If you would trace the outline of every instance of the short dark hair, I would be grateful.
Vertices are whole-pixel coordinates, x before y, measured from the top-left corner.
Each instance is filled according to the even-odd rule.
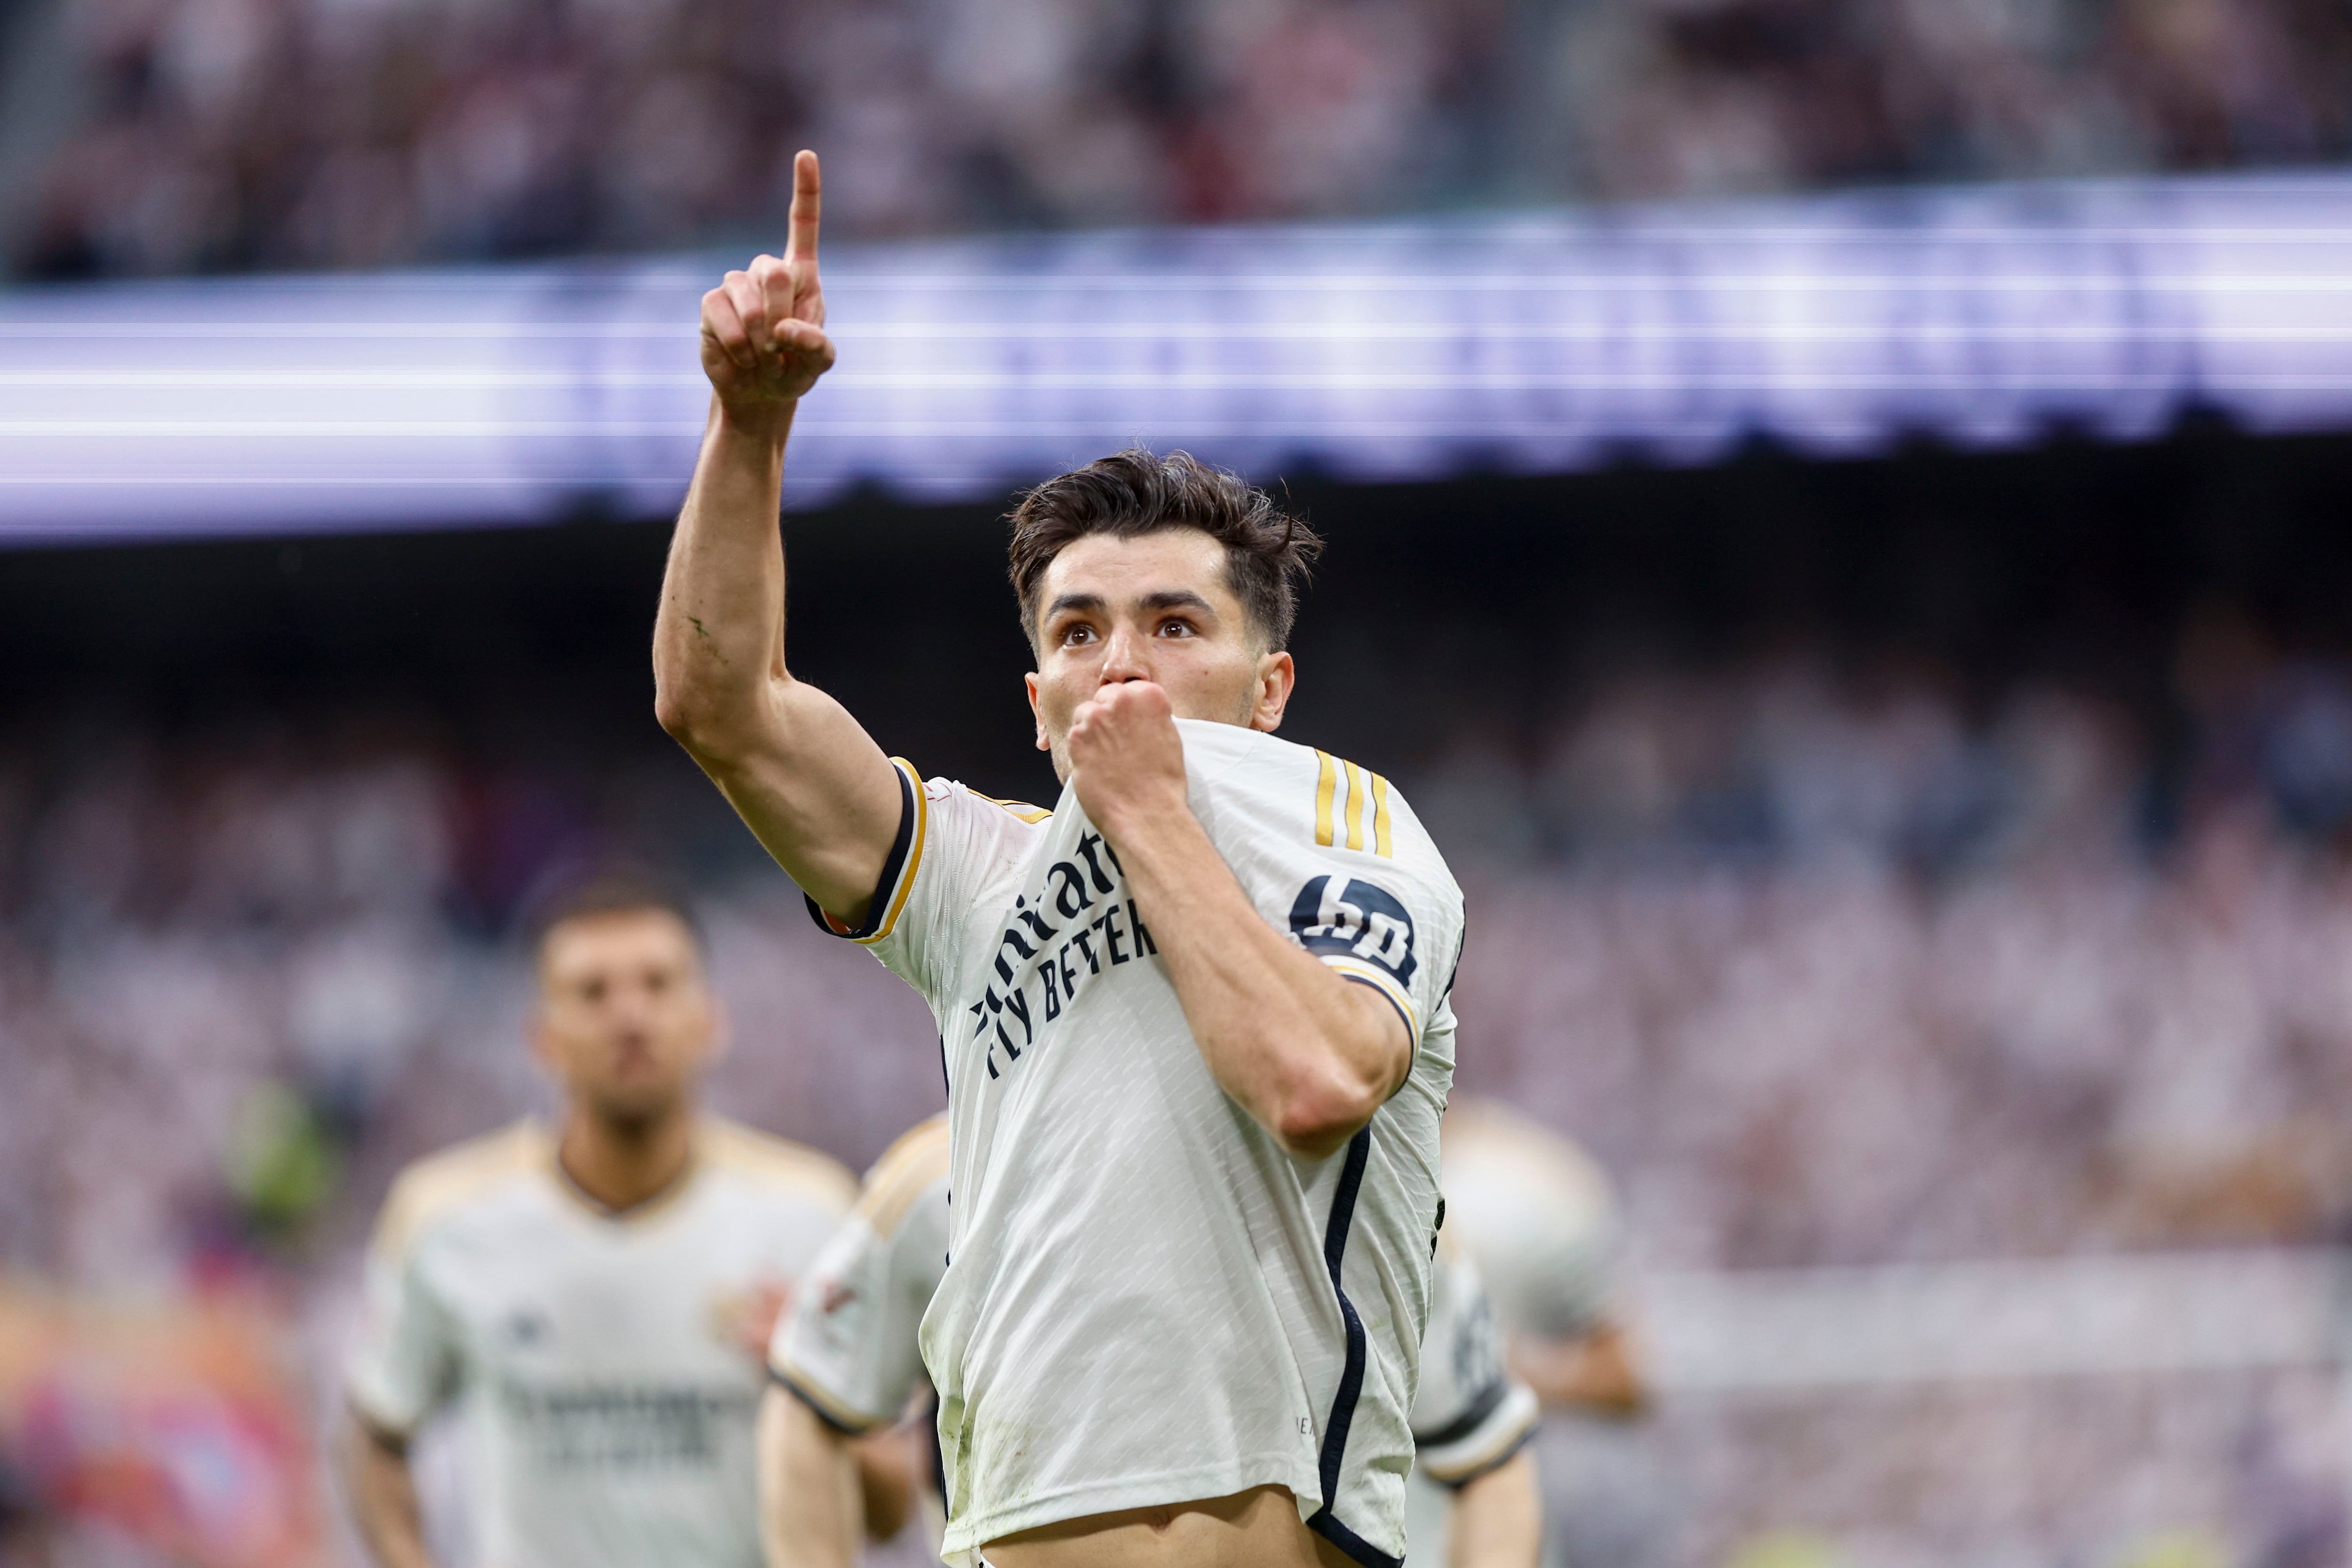
[[[576,921],[625,913],[665,913],[674,918],[686,929],[698,952],[705,947],[704,932],[689,901],[667,881],[653,874],[634,868],[606,869],[565,881],[534,902],[528,923],[530,952],[542,957],[549,936],[558,927]]]
[[[1037,645],[1040,584],[1046,569],[1063,549],[1080,538],[1103,532],[1123,540],[1178,528],[1194,528],[1214,538],[1225,550],[1229,586],[1242,604],[1253,628],[1269,650],[1286,649],[1295,620],[1298,593],[1324,542],[1304,521],[1278,507],[1270,496],[1228,471],[1204,464],[1181,449],[1161,457],[1133,447],[1043,482],[1024,495],[1011,515],[1010,575],[1033,647]]]

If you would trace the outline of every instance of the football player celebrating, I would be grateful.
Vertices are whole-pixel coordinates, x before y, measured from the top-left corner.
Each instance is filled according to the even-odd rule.
[[[535,1051],[563,1091],[558,1127],[527,1123],[425,1160],[398,1178],[385,1205],[367,1268],[367,1321],[347,1378],[353,1426],[344,1450],[346,1479],[360,1531],[383,1568],[430,1568],[407,1449],[411,1436],[436,1410],[457,1401],[472,1426],[474,1560],[505,1568],[759,1568],[753,1452],[764,1340],[790,1283],[814,1258],[855,1197],[850,1173],[825,1156],[698,1112],[698,1083],[719,1047],[720,1020],[687,912],[654,888],[611,881],[584,889],[556,911],[539,943]]]
[[[817,268],[818,166],[800,155],[787,253],[731,274],[702,301],[702,361],[714,395],[703,447],[674,539],[654,638],[658,714],[804,892],[824,928],[867,946],[930,1004],[947,1056],[954,1198],[950,1262],[923,1325],[923,1355],[940,1397],[949,1561],[1014,1568],[1395,1563],[1403,1551],[1411,1412],[1438,1216],[1438,1121],[1453,1076],[1450,989],[1464,930],[1460,891],[1419,820],[1387,781],[1349,761],[1275,738],[1296,677],[1286,641],[1315,536],[1258,490],[1181,455],[1120,452],[1036,487],[1013,514],[1012,580],[1036,665],[1026,679],[1035,734],[1065,785],[1052,811],[1006,805],[888,758],[838,703],[790,671],[779,512],[784,447],[798,403],[834,362]]]

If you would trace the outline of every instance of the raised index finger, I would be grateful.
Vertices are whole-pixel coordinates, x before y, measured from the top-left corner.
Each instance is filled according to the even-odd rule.
[[[794,164],[794,186],[790,210],[786,260],[814,260],[817,255],[821,204],[821,170],[816,153],[804,149],[796,154]]]

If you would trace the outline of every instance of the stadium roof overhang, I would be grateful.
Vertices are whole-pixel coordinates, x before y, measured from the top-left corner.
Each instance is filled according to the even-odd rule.
[[[974,500],[1129,442],[1185,447],[1262,479],[1308,468],[1358,479],[1432,479],[1466,471],[1563,472],[1627,458],[1703,464],[1756,438],[1818,457],[1865,455],[1916,435],[1976,448],[2021,444],[2059,427],[2121,440],[2154,436],[2200,408],[2261,433],[2352,427],[2352,177],[2318,175],[1932,189],[1691,207],[1601,210],[1338,226],[1080,234],[832,249],[825,266],[839,362],[796,431],[787,499],[814,505],[864,481],[916,500]],[[504,523],[668,510],[684,490],[706,407],[694,331],[698,296],[735,258],[697,256],[494,268],[58,286],[0,293],[0,540]]]

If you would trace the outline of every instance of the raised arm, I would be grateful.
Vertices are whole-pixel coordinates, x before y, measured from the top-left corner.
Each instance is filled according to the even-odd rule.
[[[709,775],[783,869],[825,910],[852,922],[863,916],[900,822],[900,787],[887,757],[838,701],[792,677],[784,658],[785,574],[780,521],[782,456],[799,400],[834,363],[816,260],[822,184],[814,153],[797,155],[788,244],[782,258],[763,255],[702,298],[699,353],[713,393],[706,435],[669,553],[653,642],[658,720]]]

